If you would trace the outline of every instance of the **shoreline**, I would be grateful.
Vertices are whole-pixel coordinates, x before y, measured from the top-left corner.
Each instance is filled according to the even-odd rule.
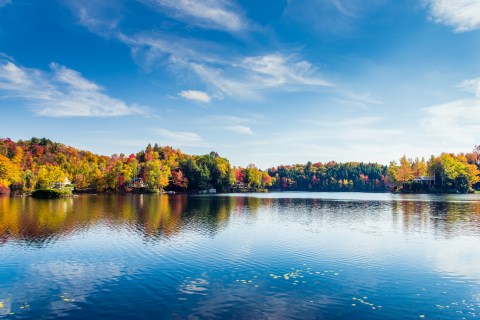
[[[146,194],[183,195],[211,195],[234,194],[245,194],[268,193],[343,193],[356,193],[379,194],[383,194],[412,195],[471,195],[480,194],[480,190],[476,190],[473,192],[464,193],[454,192],[402,192],[380,191],[375,192],[369,191],[316,191],[290,190],[286,191],[276,190],[260,192],[256,191],[242,192],[237,191],[231,192],[205,193],[194,191],[189,192],[173,191],[161,191],[155,192],[144,191],[146,192],[132,191],[92,191],[94,190],[88,191],[74,191],[70,194],[59,194],[55,196],[35,196],[33,192],[21,193],[17,192],[13,192],[6,194],[0,194],[0,196],[19,197],[31,197],[39,199],[50,199],[72,197],[80,195],[111,195]]]

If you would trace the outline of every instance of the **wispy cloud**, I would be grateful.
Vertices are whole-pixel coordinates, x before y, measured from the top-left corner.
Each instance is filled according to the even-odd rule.
[[[232,61],[230,66],[223,66],[223,68],[214,67],[198,63],[191,63],[190,65],[194,72],[205,82],[209,84],[218,90],[220,94],[245,99],[257,99],[261,98],[263,92],[270,90],[277,90],[294,91],[307,90],[322,87],[330,87],[334,84],[322,79],[318,74],[318,70],[306,60],[298,60],[287,55],[277,53],[275,54],[242,58],[240,61]]]
[[[424,118],[421,123],[424,130],[438,138],[443,144],[458,145],[468,147],[478,143],[475,139],[480,136],[480,78],[463,81],[458,87],[475,94],[473,98],[460,99],[442,104],[431,106],[424,109]]]
[[[365,0],[361,1],[355,0],[312,0],[308,1],[300,0],[289,0],[286,8],[284,12],[284,17],[294,21],[303,26],[310,31],[319,32],[336,33],[340,34],[347,33],[354,31],[357,22],[370,11],[385,2],[384,0]]]
[[[168,65],[174,68],[185,68],[190,63],[226,64],[228,62],[220,55],[213,53],[223,50],[217,44],[206,41],[172,35],[164,33],[152,32],[142,32],[144,31],[130,35],[120,32],[116,32],[116,38],[131,48],[132,54],[136,61],[146,69],[152,69],[156,66]]]
[[[367,92],[360,94],[348,91],[342,90],[338,93],[341,95],[341,98],[337,98],[334,100],[342,104],[357,107],[366,108],[372,105],[380,105],[384,103],[381,100],[372,96],[371,92]]]
[[[476,97],[480,99],[480,77],[478,78],[465,80],[460,84],[458,86],[456,86],[465,91],[474,93],[476,96]]]
[[[197,122],[211,129],[220,130],[224,130],[232,132],[237,134],[244,135],[254,135],[254,133],[250,126],[258,120],[251,117],[242,117],[231,115],[211,115],[213,116],[208,116]]]
[[[456,32],[464,32],[474,30],[480,28],[480,1],[476,0],[425,0],[425,1],[430,12],[430,18],[437,23],[445,24],[454,28]]]
[[[316,90],[323,87],[332,87],[333,83],[327,80],[313,64],[295,54],[287,54],[281,51],[254,56],[242,56],[217,43],[176,35],[166,32],[158,32],[141,30],[125,32],[119,27],[114,30],[109,30],[108,35],[117,39],[130,47],[133,57],[141,66],[150,71],[158,67],[166,67],[171,71],[176,72],[184,78],[186,73],[190,79],[192,74],[196,76],[195,82],[199,80],[208,86],[213,95],[220,97],[227,96],[239,99],[262,99],[266,92],[276,90],[289,91]],[[185,0],[178,1],[168,0],[144,0],[151,5],[169,8],[185,7],[189,4],[194,3],[194,7],[198,6],[231,7],[232,3],[222,0],[211,0],[204,2]],[[97,12],[91,13],[92,9],[72,6],[73,11],[78,15],[87,15],[81,19],[92,30],[98,25],[94,22],[102,15]]]
[[[263,83],[265,87],[275,87],[287,84],[295,85],[318,86],[333,86],[333,84],[320,78],[315,74],[317,70],[312,64],[307,61],[303,60],[298,61],[291,57],[280,54],[268,54],[268,55],[249,57],[245,58],[239,66],[251,72],[252,72],[252,78],[258,79],[259,82]]]
[[[204,0],[200,1],[196,0],[138,0],[141,2],[150,5],[176,19],[189,24],[208,29],[213,29],[230,32],[239,32],[245,30],[248,24],[244,17],[243,17],[239,8],[233,1],[225,0]]]
[[[334,7],[341,13],[346,16],[352,17],[356,17],[358,12],[362,6],[357,2],[359,1],[351,0],[328,0],[325,2],[329,3]]]
[[[154,133],[159,139],[159,143],[163,145],[170,145],[176,147],[192,147],[205,145],[204,141],[198,134],[193,132],[179,131],[173,131],[165,129],[154,129]]]
[[[0,58],[0,91],[8,98],[18,98],[26,100],[31,106],[33,112],[41,116],[56,117],[98,117],[121,116],[141,113],[145,110],[137,106],[130,106],[118,99],[113,98],[105,94],[102,87],[86,79],[76,71],[55,63],[50,64],[51,72],[45,72],[35,69],[22,67],[7,59]]]
[[[309,62],[292,55],[277,53],[268,54],[260,56],[242,57],[233,56],[226,59],[231,54],[215,54],[211,52],[222,52],[222,48],[215,44],[204,41],[199,41],[191,39],[179,38],[157,33],[143,33],[130,36],[120,33],[118,36],[120,40],[131,47],[133,55],[139,62],[148,69],[157,64],[171,64],[176,69],[180,68],[182,73],[186,70],[194,72],[202,82],[211,86],[221,96],[228,96],[245,99],[259,99],[264,91],[278,89],[290,91],[310,90],[314,88],[334,86],[331,82],[323,79],[318,69]]]
[[[74,14],[77,20],[77,23],[85,27],[92,32],[107,35],[109,31],[111,31],[117,28],[122,16],[121,11],[122,7],[120,2],[112,0],[94,1],[95,2],[89,1],[65,0],[65,4],[69,7]]]
[[[221,95],[247,99],[260,99],[259,87],[255,86],[252,82],[242,81],[239,79],[234,79],[231,74],[231,73],[221,69],[204,65],[199,63],[191,63],[189,65],[198,77],[204,82],[209,85]]]
[[[185,99],[192,100],[207,103],[211,101],[211,98],[206,92],[194,90],[184,90],[179,93],[179,95]]]
[[[258,139],[248,141],[246,145],[250,150],[254,149],[261,162],[269,158],[270,163],[266,162],[260,164],[269,166],[284,163],[294,163],[310,161],[378,161],[384,163],[401,156],[402,152],[410,152],[414,147],[411,142],[413,137],[408,131],[394,123],[386,123],[388,119],[375,116],[342,117],[327,117],[319,119],[303,119],[298,121],[298,125],[294,128],[287,128],[280,132],[273,132],[258,136]],[[281,162],[274,161],[279,157],[283,158]],[[289,149],[288,153],[280,151],[285,149]],[[422,154],[415,150],[412,154]]]
[[[342,140],[347,141],[365,142],[380,141],[384,142],[397,136],[398,137],[402,135],[402,130],[394,128],[387,128],[382,122],[384,119],[380,117],[372,116],[366,116],[362,117],[339,119],[328,119],[318,120],[306,119],[301,121],[304,123],[314,125],[314,128],[308,127],[304,128],[304,136],[300,135],[302,139],[309,140],[334,140],[338,142]]]
[[[0,0],[0,8],[1,8],[10,3],[11,3],[11,0]]]
[[[243,125],[230,125],[232,126],[228,126],[222,127],[229,131],[240,134],[247,135],[253,135],[253,132],[251,128],[247,126]]]

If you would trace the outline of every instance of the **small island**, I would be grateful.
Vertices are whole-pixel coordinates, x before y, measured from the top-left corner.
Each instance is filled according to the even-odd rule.
[[[104,192],[123,193],[210,193],[288,191],[339,192],[384,192],[407,193],[476,193],[480,188],[480,146],[476,146],[472,152],[459,154],[445,153],[425,159],[410,159],[404,155],[397,164],[394,160],[388,165],[373,163],[351,162],[340,163],[332,161],[326,163],[318,162],[309,162],[305,164],[283,165],[262,170],[252,164],[245,167],[231,165],[228,159],[221,157],[215,151],[205,155],[189,155],[169,146],[150,145],[135,154],[104,156],[81,150],[43,138],[16,141],[6,138],[0,140],[0,194],[30,194],[35,197],[44,198],[56,198],[77,193],[100,193]]]

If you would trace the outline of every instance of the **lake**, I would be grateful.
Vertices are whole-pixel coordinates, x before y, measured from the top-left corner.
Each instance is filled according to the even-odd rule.
[[[480,317],[480,195],[411,195],[344,193],[272,193],[187,196],[179,195],[87,195],[55,200],[43,200],[24,197],[0,197],[0,319],[186,319],[472,319]]]

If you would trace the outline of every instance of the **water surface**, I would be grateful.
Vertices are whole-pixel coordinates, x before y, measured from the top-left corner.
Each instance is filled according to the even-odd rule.
[[[153,318],[176,319],[228,318],[241,319],[474,319],[480,315],[480,195],[407,195],[344,193],[273,193],[266,194],[200,196],[132,195],[88,195],[56,200],[0,197],[0,319],[50,319],[67,318],[138,319]]]

